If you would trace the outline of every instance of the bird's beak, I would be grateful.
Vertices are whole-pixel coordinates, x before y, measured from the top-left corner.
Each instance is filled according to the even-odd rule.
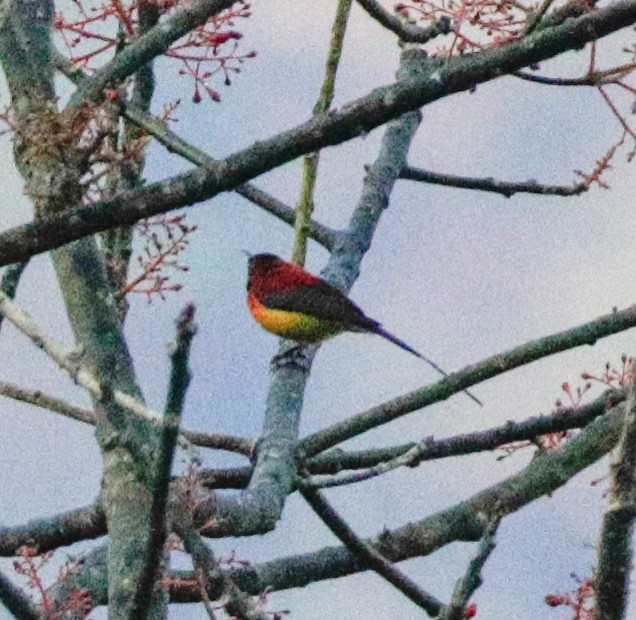
[[[244,249],[241,251],[249,258],[247,259],[251,259],[254,255],[250,252]]]

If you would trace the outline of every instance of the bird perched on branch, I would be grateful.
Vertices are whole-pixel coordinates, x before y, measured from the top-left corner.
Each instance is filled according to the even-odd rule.
[[[435,363],[383,328],[380,323],[366,316],[361,309],[337,288],[293,263],[287,262],[272,254],[250,255],[248,267],[247,301],[251,314],[262,327],[273,334],[304,344],[316,343],[346,331],[375,333],[426,362],[442,375],[449,375]],[[467,395],[477,403],[483,404],[467,390]]]

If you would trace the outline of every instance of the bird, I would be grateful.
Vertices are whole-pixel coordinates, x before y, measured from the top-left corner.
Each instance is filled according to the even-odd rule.
[[[434,362],[383,328],[379,322],[369,317],[339,289],[295,264],[285,261],[274,254],[262,253],[250,256],[248,261],[247,304],[254,319],[266,330],[281,337],[295,341],[300,344],[310,344],[320,342],[344,332],[364,332],[378,335],[424,361],[446,378],[449,374]],[[484,404],[466,389],[466,394],[479,405]]]

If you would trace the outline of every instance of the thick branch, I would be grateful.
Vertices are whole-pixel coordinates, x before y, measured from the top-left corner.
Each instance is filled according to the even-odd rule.
[[[233,190],[250,179],[305,154],[329,145],[339,144],[365,133],[410,110],[416,109],[450,94],[463,91],[531,64],[545,60],[571,49],[578,49],[588,42],[605,36],[636,22],[636,1],[622,0],[554,27],[546,27],[523,39],[488,50],[449,59],[429,59],[426,69],[409,79],[376,89],[372,93],[341,108],[318,116],[298,127],[253,145],[228,157],[212,170],[197,170],[130,192],[125,192],[112,199],[87,206],[74,207],[64,214],[44,218],[39,222],[17,227],[0,235],[0,265],[5,265],[62,245],[80,237],[123,224],[130,224],[153,215],[193,204],[212,197],[221,192]]]
[[[214,519],[214,525],[205,530],[206,535],[220,536],[262,533],[273,528],[280,515],[288,494],[294,489],[296,474],[296,449],[304,392],[316,346],[303,349],[305,356],[302,362],[275,364],[268,397],[261,440],[257,444],[257,456],[254,470],[248,489],[237,498],[219,495],[214,502],[202,502],[198,509],[198,525]],[[358,274],[361,261],[369,247],[400,170],[404,167],[410,143],[414,136],[420,121],[419,112],[411,112],[390,123],[382,140],[380,151],[365,180],[362,194],[351,218],[347,231],[338,237],[322,276],[345,292],[349,291]],[[417,74],[424,56],[418,52],[403,52],[398,73],[399,80]],[[281,352],[290,344],[283,340]]]
[[[612,449],[619,437],[623,423],[623,405],[619,405],[589,425],[560,449],[544,453],[533,459],[523,471],[474,495],[466,500],[437,513],[393,530],[385,530],[375,538],[364,540],[393,563],[428,555],[455,541],[477,541],[482,538],[492,522],[524,507],[540,497],[551,494],[582,470],[594,463]],[[256,595],[266,590],[277,591],[300,587],[323,580],[339,578],[364,571],[366,567],[344,546],[324,548],[315,552],[282,558],[267,562],[229,570],[230,577],[242,591]],[[90,554],[84,564],[90,568],[70,577],[62,586],[67,590],[73,587],[86,587],[94,594],[94,604],[106,604],[106,576],[105,549],[101,548]],[[199,582],[193,573],[175,573],[176,578],[171,584],[171,599],[175,602],[191,602],[201,600]],[[213,588],[209,591],[210,599],[222,595],[222,590]]]

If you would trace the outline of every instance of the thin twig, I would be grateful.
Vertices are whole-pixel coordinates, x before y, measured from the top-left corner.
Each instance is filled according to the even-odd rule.
[[[451,601],[443,610],[439,616],[439,620],[462,620],[465,616],[466,607],[471,597],[474,593],[481,585],[483,580],[481,575],[484,565],[490,556],[496,545],[495,538],[498,522],[495,521],[487,530],[479,543],[478,552],[470,561],[465,575],[457,581],[454,590]]]
[[[162,54],[177,40],[198,26],[206,22],[210,17],[231,6],[235,0],[195,0],[179,5],[177,9],[158,24],[137,38],[121,51],[109,62],[83,83],[72,96],[69,105],[77,107],[89,102],[102,101],[104,89],[114,83],[119,83]]]
[[[64,400],[41,391],[28,389],[9,382],[0,381],[0,395],[37,406],[72,419],[93,425],[97,424],[100,418],[99,414],[90,409],[75,406]],[[180,433],[195,446],[237,453],[249,456],[253,453],[254,442],[247,438],[219,433],[211,433],[184,429],[180,429]]]
[[[444,400],[468,387],[543,358],[584,345],[591,345],[600,339],[636,327],[636,306],[631,306],[625,310],[617,311],[576,327],[534,340],[460,370],[437,382],[399,397],[335,424],[305,438],[299,444],[300,453],[306,456],[312,456],[346,440],[431,404]]]
[[[90,372],[82,366],[78,360],[81,354],[72,352],[59,343],[44,335],[26,313],[6,295],[0,291],[0,312],[20,331],[32,341],[35,346],[43,351],[64,370],[68,372],[75,382],[83,387],[99,400],[111,396],[119,406],[140,417],[156,424],[164,423],[161,415],[134,398],[118,390],[113,390],[106,384],[100,381]]]
[[[579,408],[558,412],[550,416],[532,418],[519,423],[508,422],[504,425],[482,431],[460,435],[438,440],[427,438],[418,443],[382,449],[361,451],[356,453],[326,453],[305,463],[308,470],[322,472],[326,469],[338,470],[369,467],[361,471],[321,478],[306,479],[303,483],[312,488],[328,488],[361,482],[390,472],[400,467],[414,467],[425,461],[477,453],[481,451],[491,450],[514,441],[531,440],[540,435],[578,428],[586,425],[605,412],[608,405],[614,405],[626,398],[623,393],[617,390],[604,394],[593,402]],[[367,467],[375,459],[377,464]]]
[[[547,11],[554,1],[555,0],[544,0],[540,6],[537,11],[532,14],[530,18],[526,23],[522,31],[520,36],[526,36],[531,34],[539,25],[543,17]]]
[[[398,35],[401,40],[405,42],[419,43],[423,44],[440,35],[447,34],[451,31],[451,20],[446,17],[440,18],[435,24],[425,27],[419,27],[407,22],[392,14],[385,9],[375,0],[358,0],[359,5],[374,19],[384,27]]]
[[[304,498],[325,524],[349,550],[353,554],[368,568],[376,572],[432,617],[436,617],[442,608],[442,603],[434,597],[424,591],[414,582],[368,543],[357,536],[319,491],[306,488],[301,491]]]
[[[519,182],[498,181],[491,177],[479,178],[437,173],[409,166],[401,171],[400,178],[410,180],[459,188],[491,192],[500,194],[508,198],[517,193],[526,193],[546,195],[571,196],[581,194],[589,189],[585,183],[578,183],[571,185],[557,185],[541,184],[534,180]]]
[[[197,532],[190,528],[188,531],[180,533],[186,551],[191,555],[193,564],[198,575],[203,577],[203,582],[199,586],[207,590],[209,585],[213,583],[220,591],[219,598],[227,598],[225,606],[228,614],[242,620],[271,620],[269,614],[260,608],[259,604],[239,589],[226,572],[220,570],[217,562],[212,551],[205,543]]]

